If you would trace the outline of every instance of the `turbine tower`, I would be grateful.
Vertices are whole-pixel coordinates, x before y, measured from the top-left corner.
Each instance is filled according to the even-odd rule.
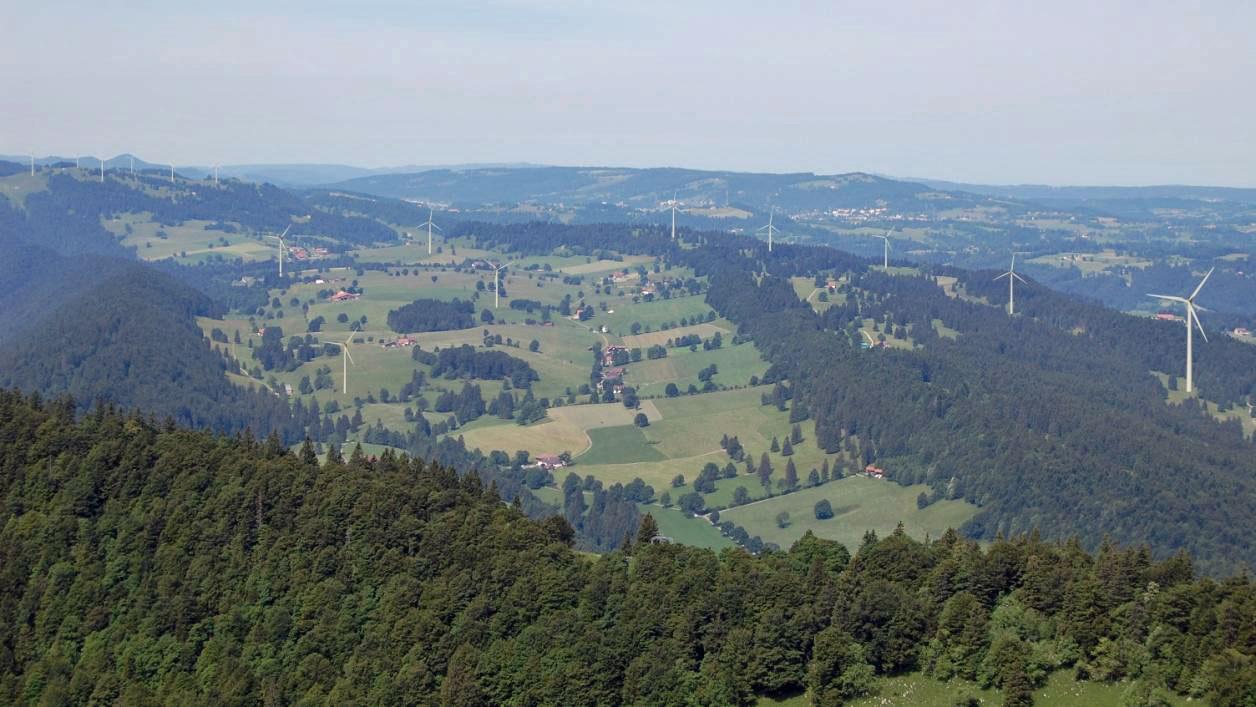
[[[134,156],[130,156],[130,175],[134,177]]]
[[[344,357],[342,360],[342,373],[343,377],[342,390],[343,394],[347,395],[348,389],[348,367],[351,362],[356,366],[356,362],[353,361],[350,353],[349,344],[352,340],[357,332],[351,331],[349,337],[342,343],[338,343],[332,342],[336,345],[341,347]]]
[[[101,157],[99,161],[100,163],[99,167],[100,169],[100,180],[103,184],[105,180],[105,160]]]
[[[218,165],[213,165],[213,179],[216,187],[219,183],[218,173],[219,169]]]
[[[1186,313],[1187,346],[1186,353],[1186,390],[1188,394],[1193,392],[1193,338],[1192,323],[1198,328],[1206,343],[1207,338],[1198,317],[1197,310],[1205,309],[1194,304],[1195,299],[1215,269],[1213,268],[1208,271],[1192,293],[1187,297],[1152,294],[1148,296],[1166,301],[1179,302],[1185,305]]]
[[[774,233],[780,231],[773,226],[774,211],[775,207],[773,206],[770,211],[769,222],[766,226],[761,227],[755,231],[758,232],[766,231],[768,236],[768,252],[771,253],[773,248],[773,239]]]
[[[284,239],[290,229],[290,225],[288,225],[280,236],[268,236],[268,238],[276,239],[278,241],[279,253],[279,277],[282,279],[284,275],[284,257],[286,249],[286,245]]]
[[[1008,310],[1009,316],[1014,315],[1014,282],[1018,280],[1025,284],[1026,282],[1022,277],[1014,272],[1015,258],[1015,254],[1012,255],[1011,268],[1006,272],[996,277],[994,281],[1007,277],[1009,285],[1009,299]]]
[[[442,229],[434,224],[432,218],[433,214],[433,210],[429,207],[429,217],[426,223],[420,225],[427,227],[428,235],[428,256],[432,255],[433,251],[433,237],[432,233],[433,229],[443,232]]]
[[[495,309],[498,308],[499,302],[501,282],[500,277],[500,272],[508,266],[504,264],[494,268],[495,276],[495,285],[494,289],[495,295]]]
[[[30,175],[33,176],[35,175],[35,156],[32,154],[30,157]]]
[[[175,182],[175,167],[172,163],[170,166],[170,180],[172,184]]]
[[[671,208],[671,240],[675,242],[676,236],[676,215],[677,205],[676,194],[675,192],[670,204]]]
[[[886,235],[873,236],[877,238],[882,239],[884,243],[883,258],[883,267],[888,270],[888,255],[890,247],[890,242],[889,235],[892,231],[887,230]]]

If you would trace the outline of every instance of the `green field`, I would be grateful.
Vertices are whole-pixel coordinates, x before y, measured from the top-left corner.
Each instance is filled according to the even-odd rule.
[[[122,238],[122,244],[136,249],[137,256],[145,260],[175,258],[183,262],[195,262],[217,254],[227,259],[269,260],[278,258],[276,243],[264,239],[255,234],[242,232],[232,233],[216,230],[207,230],[208,221],[187,221],[178,225],[163,225],[149,220],[143,215],[127,214],[101,222],[106,229]],[[288,264],[296,265],[292,260]]]
[[[759,535],[765,542],[773,542],[785,548],[809,529],[819,537],[840,541],[853,551],[860,545],[865,531],[873,530],[882,536],[891,532],[900,521],[909,535],[918,538],[929,536],[937,538],[949,528],[957,528],[974,515],[977,507],[962,501],[938,501],[923,509],[916,508],[917,495],[929,489],[924,485],[904,487],[889,481],[853,476],[816,487],[778,496],[721,512],[721,520],[729,520],[745,528],[751,536]],[[817,520],[814,515],[814,504],[822,499],[829,499],[836,516],[827,520]],[[782,530],[775,521],[780,512],[788,512],[790,524]]]
[[[876,694],[846,703],[852,707],[953,707],[959,700],[975,697],[984,705],[999,705],[1002,701],[1001,691],[991,688],[983,689],[975,684],[960,680],[941,682],[919,673],[877,680]],[[1122,707],[1122,697],[1131,686],[1129,682],[1111,683],[1076,681],[1070,671],[1058,671],[1049,677],[1045,686],[1034,691],[1034,704],[1038,707]],[[1188,700],[1175,695],[1171,700],[1172,705],[1186,705]],[[810,704],[806,701],[792,702],[765,702],[761,700],[758,704]]]
[[[655,461],[664,459],[663,455],[654,447],[641,428],[632,425],[589,429],[587,433],[592,442],[590,450],[576,458],[577,463],[593,465],[602,464],[618,464]]]
[[[653,516],[659,529],[659,534],[669,537],[675,542],[687,545],[717,550],[735,547],[735,543],[723,535],[707,519],[696,517],[687,517],[680,511],[674,508],[667,508],[654,504],[639,504],[639,509],[642,515],[648,513]]]
[[[635,388],[640,396],[663,396],[667,383],[675,383],[682,392],[692,385],[700,389],[703,384],[698,378],[698,373],[712,364],[717,366],[718,372],[712,379],[715,383],[730,387],[748,385],[752,376],[761,377],[769,366],[752,343],[744,343],[734,346],[727,343],[731,340],[725,336],[725,345],[719,349],[705,351],[700,347],[692,352],[687,348],[670,348],[665,358],[643,361],[628,365],[625,382]]]

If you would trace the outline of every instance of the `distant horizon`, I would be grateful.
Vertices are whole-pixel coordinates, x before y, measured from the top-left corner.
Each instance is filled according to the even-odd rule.
[[[427,165],[403,162],[370,167],[360,163],[331,161],[277,161],[273,162],[243,162],[221,163],[217,165],[220,170],[335,167],[393,174],[406,174],[447,169],[485,169],[550,168],[589,169],[625,169],[640,170],[671,169],[702,172],[775,175],[812,174],[818,176],[839,176],[853,174],[863,174],[901,182],[946,182],[961,186],[1000,187],[1093,188],[1153,188],[1160,187],[1238,189],[1256,189],[1256,184],[1193,183],[1189,182],[1108,183],[1026,181],[1018,182],[977,181],[918,175],[907,176],[875,171],[856,169],[839,171],[793,170],[748,170],[670,165],[639,166],[618,164],[563,164],[527,161],[458,162]],[[55,160],[100,159],[99,155],[36,154],[37,164]],[[132,157],[153,166],[166,167],[169,163],[154,162],[137,153],[124,151],[104,158],[105,162]],[[211,162],[174,163],[175,169],[211,170],[215,165]],[[30,156],[5,151],[0,157],[23,164]]]

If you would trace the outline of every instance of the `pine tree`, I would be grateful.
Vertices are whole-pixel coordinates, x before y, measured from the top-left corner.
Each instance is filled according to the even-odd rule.
[[[797,470],[795,465],[793,459],[789,459],[786,465],[783,482],[786,489],[791,490],[798,488],[799,480]]]
[[[660,533],[656,522],[652,515],[647,512],[641,519],[637,535],[637,544],[646,544],[650,543],[652,539]]]

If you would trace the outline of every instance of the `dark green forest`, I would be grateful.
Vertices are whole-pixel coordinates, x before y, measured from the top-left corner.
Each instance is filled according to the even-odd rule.
[[[1173,692],[1201,697],[1214,705],[1241,705],[1256,700],[1256,589],[1248,577],[1199,578],[1185,554],[1156,561],[1146,549],[1100,545],[1092,556],[1075,541],[1047,542],[1032,534],[997,540],[984,550],[953,533],[921,543],[898,532],[851,549],[807,535],[786,552],[711,551],[644,541],[655,534],[649,518],[629,546],[592,559],[572,551],[573,530],[561,516],[532,521],[478,478],[407,456],[333,458],[321,465],[310,447],[291,453],[274,438],[226,437],[153,424],[135,415],[101,407],[76,421],[74,404],[0,392],[0,697],[4,704],[392,704],[751,705],[756,695],[808,692],[815,704],[835,705],[876,688],[875,676],[920,670],[941,680],[957,675],[1003,689],[1005,704],[1032,704],[1031,690],[1055,669],[1089,680],[1134,680],[1129,689],[1149,700]]]

